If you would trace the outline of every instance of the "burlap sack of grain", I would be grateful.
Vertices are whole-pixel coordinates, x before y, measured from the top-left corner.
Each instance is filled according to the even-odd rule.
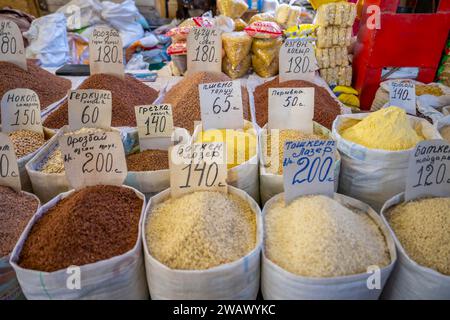
[[[388,215],[388,209],[400,203],[404,202],[404,193],[401,193],[386,201],[381,211],[381,218],[393,235],[398,255],[397,263],[385,287],[382,295],[382,299],[400,300],[450,300],[450,276],[442,274],[437,271],[420,265],[409,257],[387,221]]]
[[[378,299],[392,271],[397,259],[396,251],[394,241],[388,228],[377,213],[365,203],[343,195],[335,193],[334,199],[343,205],[353,207],[366,212],[379,227],[385,238],[391,259],[391,263],[385,267],[380,269],[380,279],[381,289],[368,289],[368,280],[374,273],[364,273],[346,276],[327,278],[315,278],[296,275],[285,270],[270,260],[265,254],[265,249],[263,246],[262,260],[261,289],[264,299],[269,300],[374,300]],[[284,192],[269,200],[263,208],[262,215],[264,221],[265,215],[274,203],[284,196]]]
[[[259,170],[260,174],[259,178],[260,184],[260,190],[261,204],[263,205],[270,199],[274,196],[280,193],[284,192],[284,188],[283,175],[271,173],[267,167],[265,154],[267,154],[266,149],[266,142],[267,130],[266,125],[260,132],[259,138],[260,164],[260,168]],[[334,189],[337,191],[339,182],[340,164],[340,156],[338,152],[336,152],[336,164],[334,172],[335,185]],[[326,128],[315,122],[314,123],[314,133],[323,135],[331,139],[331,131]]]
[[[248,160],[228,170],[227,179],[228,184],[244,191],[250,195],[255,201],[259,203],[260,197],[259,185],[258,162],[259,148],[258,135],[255,129],[253,132],[255,135],[257,140],[256,143],[256,151],[255,155]],[[193,141],[195,142],[199,134],[202,130],[202,126],[198,125],[195,130],[193,136]],[[249,128],[253,125],[249,122],[245,120],[245,129]]]
[[[341,156],[341,164],[339,182],[339,192],[360,200],[368,204],[378,212],[386,201],[393,196],[403,191],[405,187],[409,156],[412,149],[399,151],[393,151],[370,149],[342,138],[340,134],[340,129],[347,119],[362,119],[368,116],[369,112],[364,114],[358,114],[340,115],[334,120],[332,131],[333,137],[337,142],[337,147]],[[427,139],[440,139],[441,137],[436,128],[431,125],[428,121],[416,117],[408,116],[413,127],[420,126],[423,136]]]
[[[177,270],[171,269],[158,261],[150,253],[147,244],[145,233],[143,233],[144,253],[147,278],[151,298],[157,300],[254,300],[258,296],[260,277],[260,255],[263,238],[263,231],[261,215],[261,211],[258,205],[251,197],[241,190],[240,190],[229,185],[228,192],[236,195],[247,200],[251,208],[257,216],[257,236],[255,248],[245,256],[238,260],[205,270]],[[152,208],[156,205],[170,198],[170,188],[151,198],[148,203],[142,228],[145,230],[147,221],[152,212]]]
[[[62,199],[70,195],[74,190],[60,194],[39,209],[33,217],[22,234],[11,255],[10,262],[16,273],[21,287],[26,298],[30,300],[129,300],[148,299],[148,290],[145,280],[145,273],[141,241],[142,231],[141,227],[145,210],[145,198],[143,194],[131,187],[123,186],[132,189],[143,202],[138,235],[135,245],[133,249],[121,255],[112,258],[81,266],[82,285],[80,290],[67,289],[67,280],[70,275],[65,268],[54,272],[43,272],[22,268],[17,264],[24,244],[34,224]]]
[[[25,298],[16,276],[16,274],[9,262],[10,258],[10,255],[6,255],[8,256],[0,257],[0,301],[7,300],[22,300]],[[33,194],[25,192],[27,195],[32,197],[36,199],[39,203],[38,210],[40,206],[40,202],[38,198]]]

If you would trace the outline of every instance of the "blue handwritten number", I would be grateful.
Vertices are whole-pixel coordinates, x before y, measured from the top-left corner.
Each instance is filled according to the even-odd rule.
[[[297,177],[299,175],[308,168],[310,161],[307,157],[301,157],[297,162],[300,168],[301,167],[299,171],[295,174],[292,181],[292,185],[294,185],[298,183],[300,184],[306,181],[307,179],[298,180]],[[300,166],[305,165],[302,167]]]

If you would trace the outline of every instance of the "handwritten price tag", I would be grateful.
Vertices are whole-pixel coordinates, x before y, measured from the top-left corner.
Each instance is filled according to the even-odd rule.
[[[124,72],[123,47],[119,32],[114,29],[106,27],[96,27],[93,31],[89,44],[89,51],[90,75],[102,73],[114,75],[123,78]]]
[[[170,104],[162,104],[158,105],[153,105],[135,106],[135,111],[138,131],[140,148],[141,151],[149,149],[160,149],[167,150],[168,147],[173,144],[170,138],[171,138],[174,129],[172,107]]]
[[[27,63],[22,34],[17,24],[12,21],[0,19],[0,61],[4,61],[12,63],[18,66],[24,70],[27,70]]]
[[[284,149],[283,172],[283,178],[285,194],[285,202],[288,204],[299,196],[315,194],[321,194],[333,196],[334,192],[334,174],[335,162],[336,142],[332,140],[312,140],[308,141],[289,141],[285,143]]]
[[[220,82],[214,83],[200,84],[199,88],[201,115],[203,128],[206,130],[211,129],[242,129],[244,125],[241,88],[240,81],[234,81]]]
[[[450,144],[443,140],[428,140],[418,143],[415,149],[410,156],[406,182],[405,201],[409,201],[417,198],[430,197],[450,197]]]
[[[127,175],[127,168],[124,150],[119,132],[106,132],[84,133],[59,136],[59,143],[64,161],[64,165],[67,179],[73,188],[78,189],[88,186],[103,184],[108,185],[122,185]]]
[[[292,129],[299,130],[305,133],[313,133],[314,102],[314,88],[269,88],[268,117],[268,129]]]
[[[221,33],[218,29],[212,28],[203,28],[192,28],[187,39],[187,68],[188,72],[199,72],[203,71],[212,72],[221,72],[222,64],[222,46]]]
[[[43,129],[41,119],[41,111],[39,98],[35,91],[28,89],[14,89],[6,92],[1,101],[1,114],[2,132],[9,132],[21,130],[28,130],[43,133]]]
[[[224,143],[196,143],[192,144],[180,144],[173,147],[169,150],[170,184],[172,197],[178,197],[184,194],[202,190],[213,191],[227,192],[227,185],[226,180],[227,176],[226,149]]]
[[[16,155],[14,150],[14,146],[11,140],[7,134],[0,133],[0,185],[10,187],[19,192],[21,189],[20,173],[18,167]]]
[[[279,62],[279,72],[280,82],[292,80],[311,80],[315,77],[315,72],[318,68],[318,64],[316,58],[312,42],[301,39],[286,39],[281,48],[280,47]]]
[[[111,127],[112,111],[112,95],[110,91],[104,90],[85,89],[81,90],[74,90],[69,92],[68,99],[68,114],[70,130],[75,131],[84,127],[89,128],[100,128],[107,129]]]
[[[412,115],[416,115],[416,100],[415,85],[413,82],[406,80],[402,80],[398,81],[392,81],[389,83],[390,99],[390,105],[399,107],[404,109],[407,113]]]

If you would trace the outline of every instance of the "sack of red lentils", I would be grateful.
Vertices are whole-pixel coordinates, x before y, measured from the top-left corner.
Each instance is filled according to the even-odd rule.
[[[199,191],[184,195],[178,198],[171,198],[170,188],[151,198],[148,204],[142,228],[147,279],[152,299],[201,300],[245,300],[256,299],[259,290],[260,272],[260,252],[263,238],[262,223],[259,206],[250,196],[241,190],[228,185],[228,193],[207,191]]]
[[[264,228],[264,244],[262,258],[261,288],[264,299],[273,300],[315,300],[354,299],[361,300],[378,299],[397,259],[394,241],[390,232],[377,213],[367,205],[358,200],[335,193],[333,198],[322,195],[301,196],[286,206],[284,200],[284,194],[279,194],[268,201],[265,205],[262,213]]]
[[[450,252],[450,218],[450,198],[432,198],[418,199],[404,203],[404,192],[393,197],[386,202],[381,211],[381,217],[393,234],[398,254],[398,260],[395,268],[383,292],[382,299],[399,300],[450,300],[450,266],[449,262]]]
[[[426,120],[407,115],[402,109],[395,107],[390,107],[371,113],[341,115],[337,117],[333,124],[332,132],[341,156],[341,164],[339,182],[339,192],[362,201],[370,205],[378,212],[388,199],[404,190],[409,156],[411,151],[419,141],[424,140],[441,138],[436,129]]]
[[[283,177],[283,149],[285,141],[295,141],[311,139],[331,139],[331,131],[315,122],[314,123],[314,134],[308,135],[296,130],[272,130],[272,134],[267,135],[267,126],[261,129],[259,138],[260,148],[260,167],[259,174],[261,202],[264,205],[269,199],[278,194],[284,192]],[[335,178],[335,191],[337,191],[339,179],[340,163],[340,158],[339,153],[336,153],[336,162],[334,178]],[[270,148],[268,147],[269,142]]]
[[[259,202],[259,185],[258,162],[258,152],[259,145],[257,132],[251,122],[245,121],[244,129],[240,130],[233,130],[227,129],[202,131],[202,125],[197,126],[193,135],[193,142],[225,142],[227,146],[227,162],[228,172],[227,183],[248,193],[255,201]]]
[[[146,284],[141,237],[141,228],[146,199],[143,194],[129,186],[97,185],[71,191],[58,195],[38,210],[22,234],[11,255],[10,262],[15,271],[21,287],[27,299],[41,300],[48,299],[56,300],[67,299],[131,299],[148,299],[148,289]]]

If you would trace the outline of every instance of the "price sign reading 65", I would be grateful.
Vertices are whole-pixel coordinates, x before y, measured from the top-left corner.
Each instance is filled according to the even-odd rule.
[[[221,72],[222,58],[222,46],[221,33],[218,29],[201,27],[202,28],[192,28],[187,39],[187,70],[190,72],[199,72],[203,71],[216,72]]]

